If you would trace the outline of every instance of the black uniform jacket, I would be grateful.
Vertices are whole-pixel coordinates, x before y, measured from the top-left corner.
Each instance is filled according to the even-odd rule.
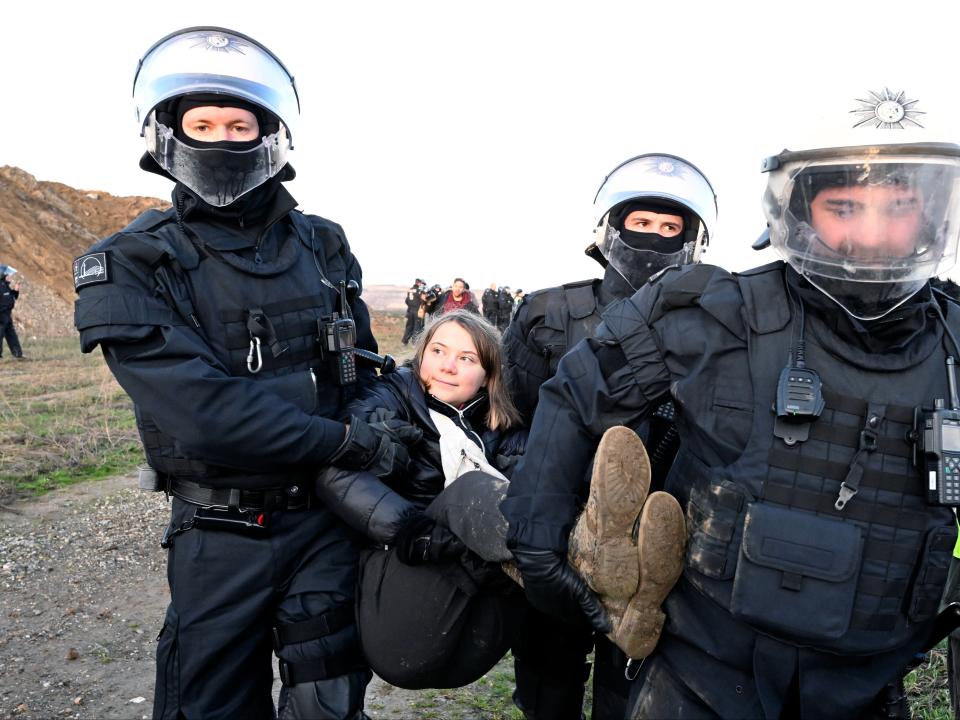
[[[489,406],[483,393],[460,410],[427,394],[411,368],[404,366],[391,374],[382,376],[348,409],[353,415],[376,423],[388,417],[409,423],[423,431],[422,439],[409,448],[410,464],[402,476],[381,479],[367,472],[327,469],[317,483],[317,493],[350,525],[381,544],[390,544],[409,513],[425,508],[444,488],[445,481],[440,454],[439,434],[429,414],[431,408],[449,417],[482,448],[488,461],[507,475],[523,449],[526,433],[524,429],[499,431],[486,428],[485,418]]]
[[[361,279],[361,271],[338,224],[294,211],[297,202],[282,188],[277,192],[273,215],[258,233],[244,226],[243,218],[229,220],[194,211],[197,201],[178,187],[174,195],[178,210],[148,212],[127,228],[99,242],[76,262],[99,268],[95,282],[86,283],[85,271],[74,268],[79,291],[74,314],[83,353],[100,346],[112,373],[134,401],[140,421],[149,415],[150,427],[172,441],[171,455],[186,456],[196,467],[211,465],[262,478],[242,486],[270,486],[278,473],[320,466],[342,443],[345,431],[339,418],[347,393],[334,385],[320,364],[317,333],[319,313],[336,310],[336,283]],[[248,351],[245,298],[254,298],[274,320],[278,334],[297,336],[285,341],[292,350],[275,356],[263,342],[264,371],[252,374],[243,359]],[[376,350],[367,310],[359,297],[353,305],[359,346]],[[310,308],[271,311],[270,302],[290,304],[296,298],[312,299]],[[360,370],[359,385],[371,381],[372,371]],[[157,279],[164,273],[167,281],[162,287]],[[145,446],[150,443],[140,422]]]
[[[799,672],[804,714],[853,718],[926,641],[943,585],[956,531],[951,509],[926,505],[925,476],[911,462],[910,432],[914,409],[948,395],[945,356],[958,353],[943,330],[946,323],[958,335],[958,306],[932,296],[928,288],[878,322],[858,323],[780,262],[737,275],[706,265],[664,271],[632,297],[608,306],[593,338],[580,342],[561,359],[557,375],[543,385],[528,443],[501,508],[510,525],[507,545],[565,552],[569,533],[587,493],[586,470],[602,432],[614,425],[634,425],[668,396],[676,406],[682,448],[666,483],[686,511],[689,537],[685,574],[666,602],[668,621],[657,652],[705,702],[724,716],[779,716],[789,679]],[[775,435],[773,406],[779,374],[786,365],[803,324],[806,364],[821,373],[827,406],[804,441],[790,444]],[[853,497],[839,509],[841,481]]]

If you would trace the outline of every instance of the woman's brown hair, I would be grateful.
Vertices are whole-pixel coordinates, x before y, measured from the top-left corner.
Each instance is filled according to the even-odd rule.
[[[488,394],[489,406],[486,423],[489,428],[503,430],[519,423],[520,417],[509,393],[504,372],[504,358],[499,332],[494,326],[478,315],[463,309],[457,309],[444,314],[430,321],[418,337],[411,365],[416,377],[420,379],[420,368],[425,351],[437,329],[447,322],[455,322],[468,333],[476,347],[481,365],[486,373],[485,381]]]

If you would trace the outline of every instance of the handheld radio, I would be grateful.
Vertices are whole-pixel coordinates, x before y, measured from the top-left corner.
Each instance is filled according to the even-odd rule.
[[[343,281],[339,282],[339,311],[323,317],[317,321],[321,355],[327,362],[331,377],[336,385],[345,386],[357,382],[357,361],[379,369],[382,375],[393,372],[396,367],[395,359],[389,355],[381,355],[356,346],[356,324],[350,309],[350,303],[357,295],[360,286],[352,279],[348,284]]]
[[[945,407],[945,400],[941,398],[935,399],[933,410],[917,407],[914,413],[915,463],[923,472],[927,482],[927,502],[932,505],[960,507],[960,403],[958,399],[954,358],[948,355],[946,362],[950,401],[950,408]]]

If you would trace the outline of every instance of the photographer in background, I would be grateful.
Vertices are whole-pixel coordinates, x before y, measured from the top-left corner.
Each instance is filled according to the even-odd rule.
[[[422,298],[423,294],[426,290],[426,282],[420,278],[416,278],[414,283],[407,292],[405,300],[406,310],[406,318],[405,329],[401,341],[403,345],[407,345],[412,338],[422,329],[423,321],[422,323],[423,314],[420,310],[422,303]]]
[[[12,313],[20,292],[20,279],[15,268],[3,264],[0,268],[0,356],[2,358],[3,340],[5,340],[13,356],[18,359],[24,359],[22,350],[12,317]]]

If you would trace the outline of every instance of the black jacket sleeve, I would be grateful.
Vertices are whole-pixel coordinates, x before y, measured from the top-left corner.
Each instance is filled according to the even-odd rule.
[[[323,464],[344,439],[345,428],[338,420],[312,415],[252,379],[231,376],[200,332],[181,319],[155,292],[150,279],[109,239],[95,248],[106,251],[110,256],[111,282],[81,287],[75,307],[75,321],[81,337],[81,349],[88,353],[99,344],[113,374],[137,406],[148,407],[159,428],[177,439],[187,453],[216,464],[256,472],[275,472],[286,467]],[[358,326],[358,344],[375,347],[365,308],[359,301],[355,310]]]
[[[561,359],[556,375],[543,385],[525,453],[512,477],[507,496],[500,508],[510,524],[508,539],[509,546],[566,552],[568,537],[586,494],[584,478],[599,439],[605,430],[615,425],[633,425],[654,408],[657,400],[669,390],[670,376],[661,356],[654,333],[641,309],[647,303],[635,297],[609,306],[594,337],[580,342]],[[621,342],[629,336],[629,361]]]
[[[416,505],[403,497],[377,476],[365,471],[342,470],[332,466],[321,473],[316,482],[316,495],[335,513],[351,527],[380,544],[392,544],[398,532],[411,515],[420,510]],[[361,396],[349,405],[346,413],[366,421],[375,410],[382,408],[391,412],[400,420],[409,421],[410,417],[400,391],[387,381],[381,380],[366,388]]]

